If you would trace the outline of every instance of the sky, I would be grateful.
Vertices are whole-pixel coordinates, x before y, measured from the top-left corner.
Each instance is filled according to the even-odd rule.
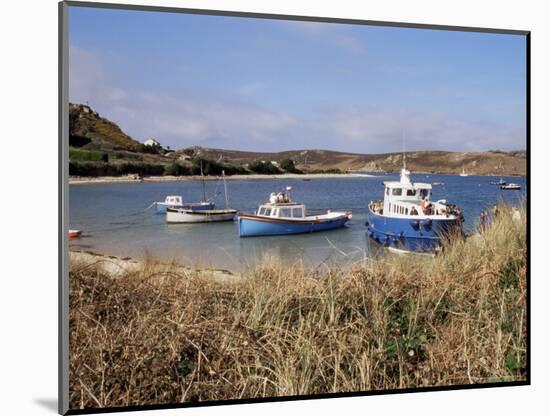
[[[69,100],[74,103],[87,103],[103,116],[118,124],[128,134],[141,142],[151,137],[174,149],[196,146],[255,151],[277,151],[297,149],[323,149],[362,153],[378,153],[402,151],[429,150],[470,151],[526,149],[526,43],[523,35],[480,33],[234,17],[71,7],[69,14]]]

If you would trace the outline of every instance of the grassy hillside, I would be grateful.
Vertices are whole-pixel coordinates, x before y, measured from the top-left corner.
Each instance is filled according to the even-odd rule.
[[[184,154],[198,155],[216,160],[225,160],[233,163],[248,164],[258,160],[274,161],[279,163],[283,160],[290,159],[294,161],[297,168],[303,171],[337,169],[343,172],[350,171],[383,172],[396,172],[402,167],[402,153],[371,154],[360,154],[322,150],[300,150],[271,153],[250,152],[231,150],[194,147],[180,151]],[[461,172],[463,167],[469,174],[490,175],[526,175],[526,158],[525,151],[507,152],[495,151],[475,152],[419,151],[406,153],[407,167],[416,172],[443,173],[456,174]]]
[[[122,131],[119,126],[107,119],[99,116],[99,114],[86,105],[78,104],[69,104],[69,132],[71,145],[75,147],[83,147],[89,149],[112,150],[123,150],[138,151],[142,147],[141,143],[133,139]]]
[[[183,273],[176,265],[158,271],[152,261],[112,276],[96,263],[72,263],[70,269],[70,408],[139,405],[196,401],[361,391],[414,387],[459,385],[526,380],[526,278],[527,258],[525,212],[515,221],[511,208],[501,207],[499,216],[478,236],[467,239],[454,239],[437,257],[385,256],[348,267],[307,269],[301,264],[281,264],[269,261],[231,281],[220,281],[198,272]]]

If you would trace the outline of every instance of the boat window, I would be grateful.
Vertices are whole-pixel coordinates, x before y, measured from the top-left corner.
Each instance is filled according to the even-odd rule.
[[[265,208],[265,212],[264,215],[269,216],[271,215],[271,211],[273,211],[269,208]]]
[[[414,189],[407,189],[406,195],[409,196],[415,196],[416,194],[416,190]]]
[[[280,208],[279,211],[279,217],[291,217],[291,212],[290,208]]]
[[[429,196],[429,190],[427,189],[421,189],[420,192],[420,196],[423,198],[425,198]]]
[[[408,215],[408,208],[406,208],[405,211],[405,215]]]
[[[401,196],[402,194],[402,189],[400,188],[393,188],[392,191],[392,195],[397,196]]]
[[[386,188],[386,195],[389,195],[389,188]]]
[[[292,217],[297,218],[302,218],[303,216],[303,211],[302,207],[297,207],[299,208],[293,208],[292,211]]]

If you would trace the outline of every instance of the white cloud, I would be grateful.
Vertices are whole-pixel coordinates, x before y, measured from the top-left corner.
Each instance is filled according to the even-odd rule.
[[[333,46],[358,55],[365,52],[365,47],[364,42],[362,42],[347,32],[344,26],[334,23],[305,22],[303,21],[285,21],[279,23],[281,24],[292,32],[301,34],[311,39],[315,39],[325,44]]]
[[[148,137],[158,138],[162,143],[180,147],[198,144],[207,146],[212,141],[229,143],[236,138],[245,138],[267,144],[276,142],[277,136],[284,133],[294,125],[296,121],[292,116],[250,105],[208,101],[192,97],[176,97],[158,94],[124,90],[107,77],[98,56],[88,51],[75,47],[70,47],[70,100],[74,102],[87,102],[101,114],[115,122],[129,134],[138,140],[143,140]],[[244,91],[251,93],[260,85],[252,85]]]
[[[372,107],[360,108],[350,108],[336,111],[325,119],[334,136],[354,147],[364,146],[364,152],[381,152],[400,151],[404,139],[407,150],[448,150],[471,151],[495,149],[515,149],[525,147],[525,133],[522,129],[516,129],[479,121],[470,122],[453,119],[442,113],[432,112],[411,112],[389,107],[377,108]]]

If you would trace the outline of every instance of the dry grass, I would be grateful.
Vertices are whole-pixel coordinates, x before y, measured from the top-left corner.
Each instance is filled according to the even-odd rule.
[[[232,283],[217,282],[202,275],[159,272],[148,262],[142,269],[114,278],[93,265],[73,264],[70,275],[70,408],[104,407],[339,392],[521,380],[526,379],[526,304],[526,229],[524,212],[520,221],[513,221],[510,208],[502,207],[500,215],[481,236],[451,242],[437,258],[388,256],[344,269],[308,270],[298,265],[288,266],[267,263]]]

